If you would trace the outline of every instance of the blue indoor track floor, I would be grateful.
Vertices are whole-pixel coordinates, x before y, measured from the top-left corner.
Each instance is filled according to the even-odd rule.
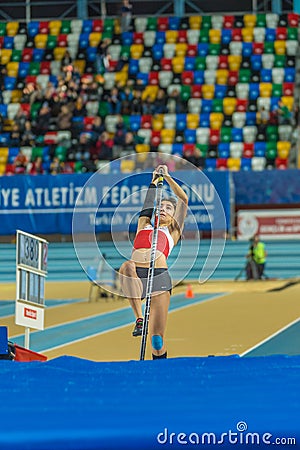
[[[300,356],[278,356],[242,358],[234,355],[229,357],[178,358],[166,360],[99,363],[72,357],[60,357],[44,363],[37,362],[23,363],[0,361],[0,446],[1,450],[81,450],[102,449],[139,450],[193,448],[217,448],[224,449],[237,448],[267,448],[272,444],[278,448],[300,448],[300,399],[299,394]]]

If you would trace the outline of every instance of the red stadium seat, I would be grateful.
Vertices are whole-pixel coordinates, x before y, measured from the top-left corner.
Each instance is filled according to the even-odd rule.
[[[44,139],[44,143],[48,145],[52,145],[57,143],[58,137],[58,133],[55,131],[49,131],[45,134]]]
[[[68,46],[68,42],[67,39],[68,35],[66,34],[62,34],[58,36],[57,45],[59,47],[66,47]]]
[[[192,156],[194,154],[195,150],[195,144],[189,144],[185,143],[184,145],[183,143],[183,155],[189,157],[187,156]]]
[[[42,21],[40,22],[39,23],[39,33],[42,34],[49,34],[49,22],[47,21]]]
[[[219,58],[219,62],[218,67],[221,69],[228,69],[228,55],[220,55]]]
[[[30,111],[30,104],[28,103],[21,103],[20,106],[22,110],[26,115],[28,117],[29,117]]]
[[[37,77],[36,75],[28,75],[25,80],[27,84],[30,83],[34,84],[35,86]]]
[[[240,28],[234,28],[232,31],[232,41],[241,41],[243,40],[242,33],[242,29]]]
[[[133,35],[133,43],[136,44],[142,44],[144,43],[144,39],[143,34],[142,32],[134,32]]]
[[[193,57],[197,56],[198,48],[197,50],[197,45],[192,44],[188,44],[186,55],[186,56]]]
[[[255,54],[259,55],[264,53],[264,43],[258,42],[253,42],[252,47],[253,45],[253,54]]]
[[[209,144],[212,145],[217,145],[220,141],[220,130],[214,130],[210,129]]]
[[[243,146],[243,157],[248,158],[252,158],[254,155],[254,143],[244,143]]]
[[[50,75],[51,73],[51,65],[50,67],[51,62],[49,61],[42,61],[40,66],[40,70],[41,74],[46,75]]]
[[[93,32],[100,32],[100,34],[103,30],[103,21],[100,19],[95,19],[93,20],[93,24],[92,28]]]
[[[288,26],[291,27],[298,27],[299,21],[299,14],[291,13],[289,13],[288,16]]]
[[[283,84],[283,95],[286,96],[293,96],[294,94],[294,87],[295,87],[294,83],[288,82],[284,83]]]
[[[143,115],[141,118],[141,128],[150,129],[152,125],[152,116],[150,115]]]
[[[177,41],[180,43],[184,43],[187,42],[187,31],[185,30],[179,30],[178,33]]]
[[[220,170],[226,170],[228,167],[227,162],[228,164],[228,159],[226,158],[217,158],[216,164],[216,168]]]
[[[224,16],[223,27],[227,29],[232,29],[234,25],[234,21],[235,19],[233,15],[226,15]]]
[[[33,48],[24,48],[22,52],[22,61],[25,62],[31,62],[33,57]]]
[[[282,159],[277,157],[275,160],[275,164],[277,169],[284,170],[288,168],[288,160],[286,159]]]
[[[84,127],[86,131],[88,131],[92,130],[92,128],[94,121],[94,117],[84,117]]]
[[[162,58],[161,61],[161,69],[167,71],[171,71],[172,69],[172,59],[170,58]]]
[[[153,71],[149,73],[148,84],[151,85],[159,85],[159,72],[157,72]]]
[[[246,99],[237,99],[236,111],[241,112],[246,112],[247,110],[248,100]]]
[[[286,27],[278,27],[276,30],[276,39],[279,40],[287,40],[287,31]]]
[[[160,31],[166,31],[168,28],[169,22],[169,18],[167,17],[159,17],[157,20],[157,30]]]
[[[150,142],[153,147],[158,147],[158,146],[161,142],[161,132],[159,131],[152,131],[151,138]]]
[[[182,84],[187,85],[192,85],[194,80],[194,72],[192,71],[183,71],[181,75],[181,78]]]
[[[228,85],[230,86],[234,86],[238,83],[239,75],[238,71],[229,71],[228,78]]]
[[[192,85],[191,97],[196,98],[201,98],[202,96],[202,85]]]

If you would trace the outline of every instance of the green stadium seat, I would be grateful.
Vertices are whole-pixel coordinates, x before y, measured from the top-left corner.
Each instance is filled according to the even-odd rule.
[[[147,26],[147,30],[156,31],[157,29],[157,18],[155,17],[148,17]]]
[[[286,56],[284,55],[275,55],[274,63],[274,67],[283,68],[286,66]]]
[[[12,49],[11,61],[14,62],[20,62],[22,58],[22,52],[23,51],[14,49],[13,51]]]
[[[221,112],[222,114],[223,110],[223,99],[213,99],[212,104],[212,111],[215,112]]]
[[[63,20],[62,23],[60,33],[63,34],[70,34],[71,32],[71,21],[69,20]]]
[[[220,141],[226,143],[230,143],[231,141],[231,128],[229,127],[223,127],[221,128],[220,137]]]
[[[211,44],[210,42],[209,47],[209,55],[214,55],[219,56],[221,51],[221,44]]]
[[[239,82],[242,83],[250,83],[251,79],[251,70],[249,69],[240,69],[239,74]]]
[[[57,36],[52,35],[48,35],[47,43],[46,47],[49,49],[53,49],[56,48],[57,44]]]
[[[266,14],[257,14],[256,27],[261,27],[265,28],[266,26]]]
[[[275,142],[267,142],[266,149],[266,158],[274,160],[277,156],[277,143]]]
[[[33,120],[37,118],[39,111],[41,107],[41,102],[36,102],[32,104],[30,110],[30,116],[32,120],[33,118]]]
[[[40,74],[40,63],[38,62],[31,62],[29,66],[29,75],[36,76]]]
[[[38,157],[43,157],[43,147],[33,147],[32,150],[31,160],[33,161]]]
[[[198,56],[195,59],[195,70],[199,71],[199,70],[201,71],[206,69],[206,57]]]
[[[288,28],[287,31],[287,39],[290,40],[294,40],[298,41],[298,28]]]
[[[282,84],[273,84],[272,91],[272,97],[280,97],[282,96],[283,88]]]
[[[6,34],[6,23],[2,22],[0,22],[0,36],[5,36]]]
[[[278,127],[275,125],[268,125],[266,128],[266,138],[268,142],[272,141],[273,142],[277,142],[278,140]]]

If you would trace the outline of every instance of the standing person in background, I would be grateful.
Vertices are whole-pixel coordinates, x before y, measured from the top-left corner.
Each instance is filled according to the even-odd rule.
[[[259,235],[257,234],[256,234],[253,239],[253,258],[255,263],[256,263],[258,270],[258,279],[262,279],[264,272],[267,253],[265,249],[265,245],[260,239]]]
[[[124,32],[129,31],[131,22],[132,14],[132,6],[129,2],[129,0],[123,0],[123,3],[121,9],[121,31]]]

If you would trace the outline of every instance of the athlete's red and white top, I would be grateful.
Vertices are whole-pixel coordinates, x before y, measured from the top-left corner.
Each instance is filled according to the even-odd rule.
[[[158,228],[157,250],[164,254],[167,259],[174,246],[174,241],[171,235],[167,226],[162,226]],[[152,225],[148,225],[138,232],[134,241],[133,245],[134,249],[151,248],[152,241],[153,227]]]

